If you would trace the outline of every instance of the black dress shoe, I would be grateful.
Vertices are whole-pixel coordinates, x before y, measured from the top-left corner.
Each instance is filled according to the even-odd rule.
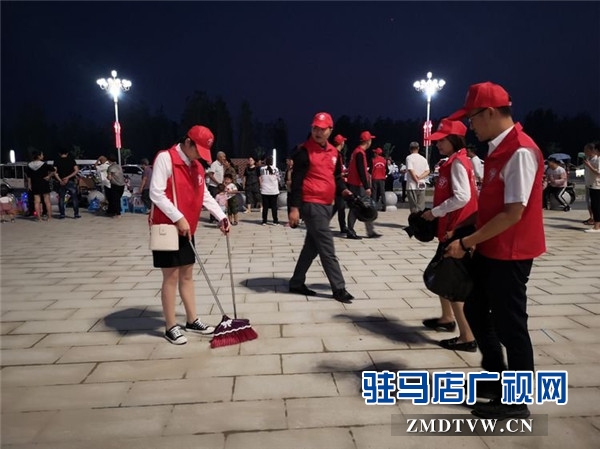
[[[458,351],[472,352],[476,352],[478,347],[476,341],[464,342],[459,341],[458,336],[450,339],[440,341],[439,344],[442,348]]]
[[[289,286],[289,292],[292,293],[309,296],[315,296],[317,293],[309,288],[304,284],[299,287],[295,287]]]
[[[437,331],[443,331],[454,332],[456,326],[456,322],[454,321],[446,323],[440,323],[438,318],[433,318],[431,319],[427,319],[422,321],[423,325],[428,328],[433,329]]]
[[[378,238],[382,237],[382,235],[376,232],[371,233],[373,234],[368,235],[368,238]]]
[[[333,298],[338,301],[342,303],[351,303],[351,300],[355,298],[345,289],[341,289],[339,290],[335,290],[333,293]]]
[[[474,407],[471,413],[476,416],[481,418],[502,420],[510,418],[526,418],[530,416],[530,412],[526,404],[502,404],[499,398],[488,403],[480,404]]]
[[[359,236],[353,231],[348,230],[346,234],[346,238],[349,239],[360,240],[363,238]]]

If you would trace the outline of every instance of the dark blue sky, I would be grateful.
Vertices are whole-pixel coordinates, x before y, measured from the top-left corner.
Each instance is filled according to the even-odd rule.
[[[314,113],[323,109],[337,117],[343,115],[370,117],[387,116],[397,119],[425,118],[426,100],[411,85],[430,71],[448,83],[432,102],[432,117],[443,117],[461,106],[469,84],[489,80],[502,84],[511,93],[517,119],[535,108],[551,108],[563,116],[587,112],[600,122],[600,2],[151,2],[1,2],[2,39],[2,120],[10,120],[26,100],[40,103],[52,119],[60,120],[75,112],[109,126],[114,117],[111,101],[94,83],[98,77],[108,77],[112,68],[133,82],[133,87],[120,101],[120,109],[132,102],[145,102],[153,108],[163,105],[169,117],[179,121],[186,97],[196,90],[204,90],[212,97],[223,95],[235,120],[242,100],[247,98],[256,117],[266,122],[282,116],[288,122],[291,143],[303,138]]]

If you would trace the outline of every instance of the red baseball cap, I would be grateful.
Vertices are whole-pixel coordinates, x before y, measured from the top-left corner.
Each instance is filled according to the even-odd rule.
[[[200,157],[209,163],[212,162],[211,152],[210,150],[214,142],[214,136],[210,129],[206,127],[199,125],[195,125],[188,131],[187,135],[194,143],[199,153]]]
[[[339,145],[344,143],[344,142],[348,139],[340,134],[338,134],[334,137],[333,141],[334,140],[335,145]]]
[[[458,120],[463,118],[467,115],[468,111],[479,108],[496,108],[500,107],[511,106],[512,103],[509,95],[503,87],[497,84],[490,82],[485,82],[476,84],[470,86],[467,94],[463,108],[455,112],[448,117],[449,120]]]
[[[318,112],[314,117],[312,122],[312,126],[315,127],[323,128],[324,129],[329,128],[333,128],[333,120],[330,114],[325,112]]]
[[[382,149],[378,147],[379,148],[375,148],[373,151],[374,154],[379,155],[383,154],[383,153]]]
[[[365,142],[374,138],[377,138],[368,131],[363,131],[360,135],[360,140],[361,142]]]
[[[436,131],[430,136],[430,140],[434,141],[441,140],[449,135],[454,134],[454,135],[465,136],[467,131],[467,127],[460,121],[451,120],[447,118],[441,119],[441,121]]]

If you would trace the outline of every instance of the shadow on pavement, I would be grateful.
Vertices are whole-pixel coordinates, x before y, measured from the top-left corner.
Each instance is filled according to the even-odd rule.
[[[374,334],[380,335],[392,341],[410,344],[429,343],[438,346],[438,342],[430,338],[418,330],[421,328],[416,328],[412,326],[408,326],[396,321],[389,321],[382,317],[374,315],[368,316],[364,315],[342,314],[337,314],[334,318],[345,318],[357,326],[366,330]]]
[[[275,292],[288,293],[288,287],[289,279],[280,277],[258,277],[254,278],[248,278],[243,280],[239,282],[240,285],[250,289],[258,293]]]
[[[162,336],[163,334],[161,330],[164,326],[164,319],[161,312],[157,311],[148,311],[144,308],[126,308],[110,314],[104,317],[103,321],[107,328],[111,329],[122,335],[124,335],[130,332],[145,333],[149,335]]]

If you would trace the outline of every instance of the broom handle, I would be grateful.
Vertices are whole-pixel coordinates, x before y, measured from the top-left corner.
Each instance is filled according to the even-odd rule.
[[[226,315],[222,306],[218,298],[215,290],[211,283],[207,273],[203,264],[191,239],[189,242],[198,263],[203,274],[212,293],[216,303],[221,312],[222,315]]]
[[[226,234],[227,251],[229,268],[232,297],[232,298],[234,314],[234,319],[237,319],[236,305],[235,296],[234,282],[233,277],[232,261],[230,245],[229,234]]]

